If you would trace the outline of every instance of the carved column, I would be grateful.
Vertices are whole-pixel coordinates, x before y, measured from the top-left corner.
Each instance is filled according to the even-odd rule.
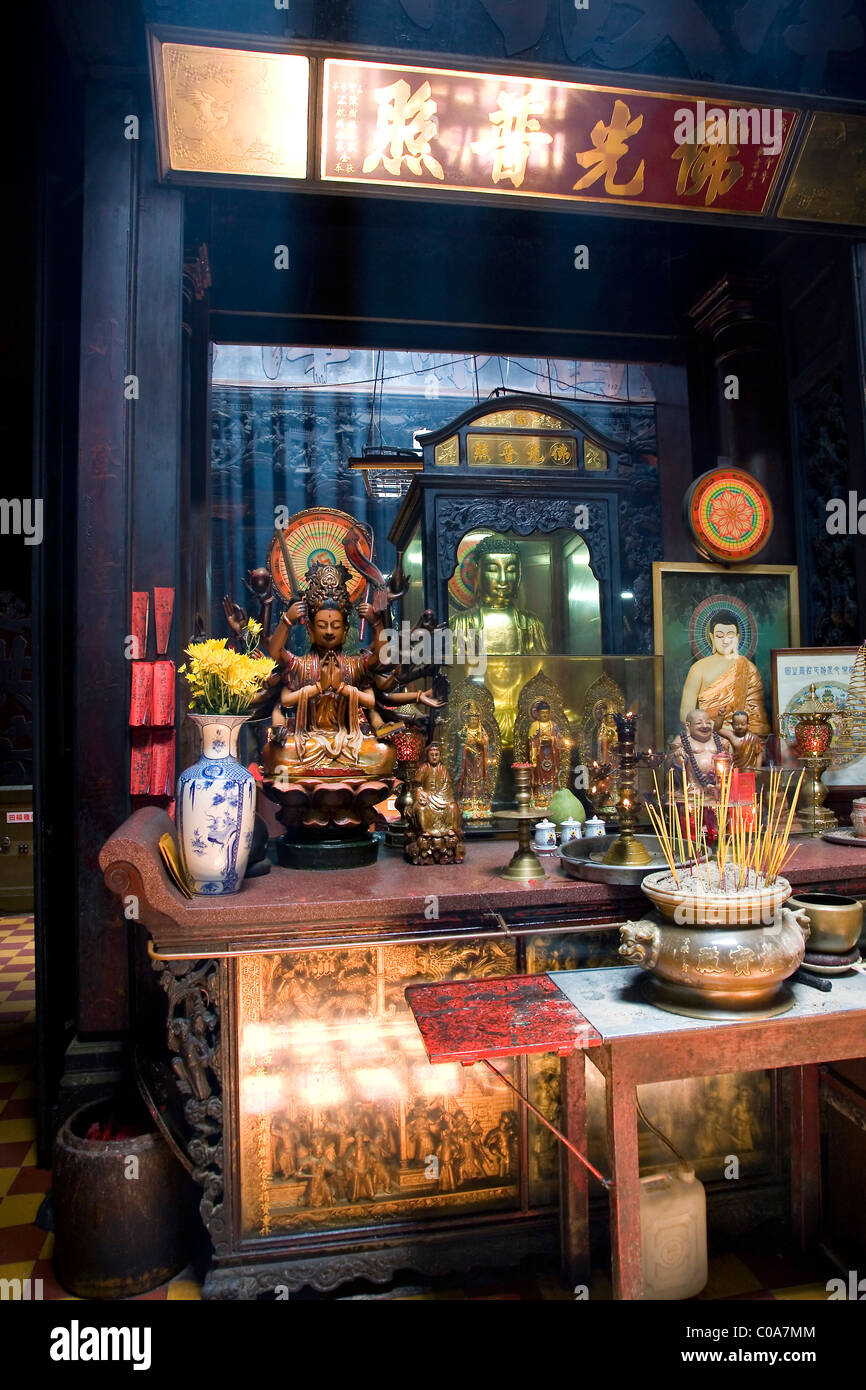
[[[712,337],[717,407],[717,456],[751,473],[768,490],[775,512],[774,534],[757,563],[792,563],[795,558],[792,499],[791,449],[788,425],[787,383],[781,327],[768,280],[750,277],[725,275],[688,312],[697,330]],[[715,457],[696,471],[703,472],[715,465]]]
[[[223,1204],[223,1121],[220,1030],[224,974],[217,960],[169,962],[156,959],[152,962],[167,997],[167,1041],[171,1056],[176,1088],[184,1098],[182,1113],[191,1133],[185,1146],[193,1165],[192,1176],[202,1186],[201,1215],[217,1254],[225,1250],[227,1237]]]

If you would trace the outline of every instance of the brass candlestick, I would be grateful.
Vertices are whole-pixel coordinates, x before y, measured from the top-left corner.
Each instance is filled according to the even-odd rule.
[[[614,711],[613,717],[617,728],[619,761],[619,775],[618,779],[619,799],[616,806],[619,818],[620,833],[605,855],[602,862],[611,865],[634,865],[649,864],[651,857],[643,843],[635,837],[634,828],[640,803],[636,792],[635,717],[631,711],[624,715]]]
[[[542,809],[531,809],[531,783],[532,765],[527,763],[513,763],[512,768],[514,776],[517,810],[497,813],[501,818],[516,820],[518,833],[518,847],[508,865],[498,875],[507,879],[526,881],[545,878],[545,870],[540,860],[531,847],[531,827],[534,821],[542,819],[545,813]]]

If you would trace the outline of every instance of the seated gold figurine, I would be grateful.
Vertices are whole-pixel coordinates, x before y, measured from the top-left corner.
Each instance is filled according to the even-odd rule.
[[[426,762],[421,763],[415,778],[411,799],[405,813],[408,827],[404,847],[405,857],[414,864],[462,862],[465,855],[460,809],[455,798],[450,776],[441,759],[441,749],[436,742],[427,747]]]

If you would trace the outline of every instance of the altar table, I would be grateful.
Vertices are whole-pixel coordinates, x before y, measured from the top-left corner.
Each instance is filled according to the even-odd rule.
[[[795,1003],[789,1012],[768,1020],[697,1020],[661,1011],[643,1000],[640,991],[642,972],[631,967],[572,971],[521,979],[510,998],[507,979],[410,986],[405,993],[432,1062],[459,1060],[469,1066],[477,1061],[546,1050],[561,1054],[563,1131],[569,1144],[562,1161],[562,1243],[564,1264],[570,1279],[588,1275],[588,1175],[574,1151],[586,1153],[585,1052],[605,1077],[609,1176],[612,1276],[615,1299],[632,1300],[642,1297],[639,1167],[636,1100],[638,1086],[652,1082],[742,1071],[785,1068],[791,1076],[791,1208],[797,1241],[804,1249],[818,1237],[821,1221],[821,1166],[818,1064],[866,1056],[866,975],[835,977],[830,994],[794,983]],[[569,1019],[544,980],[552,984],[574,1011]]]

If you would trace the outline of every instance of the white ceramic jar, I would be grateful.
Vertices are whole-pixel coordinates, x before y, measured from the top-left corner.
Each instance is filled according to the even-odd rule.
[[[556,848],[556,828],[554,823],[546,818],[534,824],[533,840],[535,851],[549,851]]]
[[[582,834],[582,827],[579,821],[571,817],[567,817],[562,822],[560,828],[560,842],[563,847],[572,840],[581,838]]]

